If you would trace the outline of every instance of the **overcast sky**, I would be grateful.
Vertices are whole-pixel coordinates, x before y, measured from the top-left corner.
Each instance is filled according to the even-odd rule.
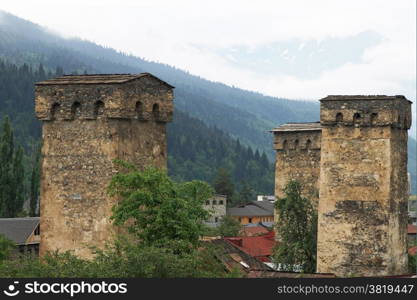
[[[327,1],[311,0],[236,1],[228,0],[195,1],[177,0],[166,1],[148,0],[87,0],[39,0],[33,1],[1,0],[0,8],[18,16],[37,23],[66,36],[76,36],[151,60],[167,63],[208,79],[274,96],[303,99],[316,99],[332,94],[403,94],[415,102],[416,95],[416,0],[331,0]]]

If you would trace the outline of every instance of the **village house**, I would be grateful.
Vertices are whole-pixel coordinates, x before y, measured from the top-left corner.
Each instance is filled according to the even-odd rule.
[[[27,217],[25,218],[0,218],[0,234],[4,235],[8,239],[15,243],[16,247],[16,251],[22,254],[32,254],[37,255],[39,254],[40,236],[40,227],[39,225],[40,221],[40,217]]]
[[[226,216],[226,211],[227,199],[225,195],[215,194],[212,198],[207,200],[204,205],[204,209],[210,212],[210,218],[204,223],[207,225],[211,227],[217,227],[220,223],[221,219],[225,216]]]
[[[274,204],[269,201],[253,201],[246,204],[231,208],[227,208],[227,215],[232,217],[238,221],[242,225],[264,222],[274,222]]]

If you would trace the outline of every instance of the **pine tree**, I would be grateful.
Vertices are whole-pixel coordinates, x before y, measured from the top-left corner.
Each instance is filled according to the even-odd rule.
[[[239,195],[240,200],[240,204],[244,205],[252,201],[254,196],[253,194],[253,190],[249,184],[245,181],[242,184],[242,188],[240,191]]]
[[[18,147],[15,152],[13,132],[8,116],[6,116],[3,121],[2,132],[0,142],[0,215],[3,217],[16,217],[22,210],[24,198],[24,175],[23,158],[24,152],[22,147]]]
[[[64,73],[63,68],[59,66],[57,66],[55,71],[55,75],[58,76],[62,76]]]
[[[23,157],[24,153],[23,149],[20,145],[17,150],[14,154],[13,163],[13,172],[12,174],[13,188],[10,206],[9,214],[11,217],[15,217],[22,211],[24,200],[25,195],[24,190],[24,174]]]
[[[0,141],[0,170],[1,168],[0,177],[0,198],[1,216],[5,217],[9,216],[12,199],[13,183],[12,179],[13,175],[12,169],[13,155],[14,150],[13,139],[13,134],[8,116],[4,118],[2,129],[2,133]]]
[[[214,186],[216,193],[224,195],[226,195],[228,202],[232,197],[234,193],[234,185],[232,182],[229,172],[224,168],[219,168],[214,181]]]
[[[268,159],[264,151],[261,158],[261,164],[264,169],[267,170],[270,168],[270,164]]]
[[[254,158],[257,162],[258,161],[262,158],[261,157],[259,153],[258,148],[255,153]]]
[[[36,216],[37,214],[37,210],[39,199],[40,174],[40,160],[41,154],[40,150],[41,148],[39,145],[35,150],[35,156],[33,160],[30,183],[30,213],[29,211],[30,216]]]
[[[40,80],[42,80],[46,78],[46,75],[45,70],[42,63],[39,66],[38,73],[39,74],[37,74]]]

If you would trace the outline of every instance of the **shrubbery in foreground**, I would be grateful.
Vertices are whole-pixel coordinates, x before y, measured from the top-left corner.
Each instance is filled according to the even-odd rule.
[[[239,276],[239,274],[228,274],[221,263],[215,258],[217,250],[210,245],[199,241],[199,237],[204,233],[203,221],[208,217],[208,213],[203,209],[203,203],[213,195],[213,189],[207,184],[200,181],[194,181],[183,183],[177,183],[171,180],[165,172],[152,168],[140,171],[125,162],[117,162],[125,171],[114,176],[109,186],[108,191],[110,195],[120,198],[120,202],[114,207],[112,219],[115,226],[121,226],[129,231],[129,236],[120,237],[112,244],[101,250],[97,249],[91,249],[95,254],[93,259],[87,260],[77,257],[69,252],[61,253],[49,253],[41,258],[26,256],[0,261],[0,277],[154,277],[159,278],[182,277],[214,277]]]

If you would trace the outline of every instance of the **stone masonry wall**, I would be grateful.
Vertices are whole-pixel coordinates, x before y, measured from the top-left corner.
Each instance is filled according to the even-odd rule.
[[[147,165],[152,165],[166,169],[167,156],[165,123],[172,118],[172,89],[154,78],[145,77],[127,83],[115,84],[39,85],[36,88],[36,111],[38,118],[43,121],[43,134],[41,192],[41,254],[58,249],[61,251],[74,250],[75,254],[85,258],[92,257],[88,246],[103,247],[106,241],[110,241],[115,231],[109,220],[112,207],[117,200],[106,195],[106,189],[111,177],[117,172],[117,168],[113,163],[113,159],[121,159],[132,163],[141,168]]]
[[[209,211],[211,215],[210,216],[209,220],[207,220],[207,223],[218,223],[219,224],[222,218],[226,216],[226,213],[227,199],[225,195],[215,194],[212,198],[207,200],[206,202],[203,206],[205,210]],[[216,221],[217,218],[217,222]]]
[[[411,123],[410,102],[401,96],[394,97],[380,96],[330,96],[321,100],[321,123],[322,127],[320,195],[318,229],[317,271],[321,273],[333,273],[339,276],[377,276],[403,274],[407,273],[406,233],[407,223],[406,213],[407,197],[406,193],[407,175],[406,171],[407,155],[407,130]]]
[[[278,132],[274,132],[274,146],[276,151],[275,174],[275,194],[278,198],[284,196],[283,190],[286,184],[291,180],[295,180],[301,183],[303,188],[303,196],[308,197],[317,208],[318,204],[320,168],[320,156],[321,130],[315,131]]]

